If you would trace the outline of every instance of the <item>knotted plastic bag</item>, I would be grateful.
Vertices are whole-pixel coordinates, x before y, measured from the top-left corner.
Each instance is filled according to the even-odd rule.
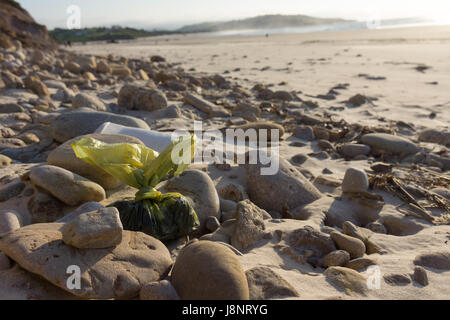
[[[199,228],[200,223],[194,210],[185,197],[178,193],[169,193],[163,194],[154,188],[160,182],[169,179],[182,173],[193,159],[195,148],[195,135],[185,136],[172,142],[161,154],[145,146],[136,144],[108,144],[92,138],[83,138],[73,143],[72,147],[77,157],[88,163],[99,167],[124,183],[138,189],[134,201],[119,201],[110,205],[118,209],[124,229],[134,231],[140,231],[155,237],[162,241],[179,238],[188,235]]]

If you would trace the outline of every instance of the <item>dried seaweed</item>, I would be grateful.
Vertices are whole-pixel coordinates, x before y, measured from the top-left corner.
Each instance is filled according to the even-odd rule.
[[[449,219],[444,217],[450,216],[450,205],[446,198],[428,190],[437,187],[444,187],[448,188],[450,185],[450,177],[416,166],[406,166],[394,165],[399,171],[396,173],[401,173],[396,176],[386,173],[382,174],[370,175],[369,180],[371,188],[383,190],[392,194],[406,203],[408,207],[404,214],[426,220],[435,224],[439,224],[448,223]],[[406,190],[405,185],[412,185],[423,193],[430,207],[438,207],[446,213],[438,219],[434,217]]]

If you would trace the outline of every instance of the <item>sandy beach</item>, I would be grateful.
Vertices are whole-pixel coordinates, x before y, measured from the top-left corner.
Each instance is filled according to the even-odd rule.
[[[298,91],[300,97],[320,102],[321,107],[327,108],[346,100],[357,93],[378,99],[373,105],[353,110],[345,109],[346,116],[365,123],[377,124],[376,118],[383,118],[387,121],[396,121],[401,120],[418,125],[449,128],[450,112],[445,112],[450,106],[450,67],[447,62],[450,45],[449,26],[431,26],[394,29],[329,32],[323,32],[304,34],[245,37],[238,36],[213,38],[203,35],[169,36],[143,39],[119,44],[91,44],[75,46],[73,51],[99,55],[117,54],[132,58],[144,58],[157,54],[165,57],[173,63],[178,63],[186,70],[193,68],[198,72],[217,73],[249,87],[257,83],[265,83],[275,90]],[[314,96],[327,93],[332,87],[346,82],[351,85],[333,101],[317,100]],[[431,68],[423,72],[419,72],[414,69],[422,64]],[[382,80],[370,80],[361,75],[386,78]],[[439,115],[431,121],[428,116],[433,111]],[[366,111],[370,111],[372,116],[365,116]]]
[[[109,44],[102,42],[49,50],[24,48],[18,43],[3,50],[1,58],[3,85],[0,89],[1,158],[0,175],[0,299],[240,299],[348,300],[353,299],[450,299],[450,153],[450,25],[391,29],[329,32],[243,37],[215,37],[201,34],[163,36]],[[262,176],[260,164],[215,162],[190,165],[182,174],[161,182],[157,173],[141,185],[146,165],[139,162],[145,146],[155,148],[151,137],[146,142],[136,132],[168,134],[177,129],[193,130],[195,121],[202,121],[203,129],[272,129],[281,134],[279,139],[264,138],[279,149],[279,169],[274,175]],[[181,236],[164,239],[157,233],[127,230],[119,202],[138,198],[137,187],[143,191],[179,192],[198,219],[198,227]],[[81,142],[99,147],[98,140],[113,144],[132,143],[140,151],[125,157],[137,173],[124,183],[109,166],[83,157]],[[66,265],[81,265],[81,290],[66,286]],[[97,130],[107,122],[138,130],[125,135]]]

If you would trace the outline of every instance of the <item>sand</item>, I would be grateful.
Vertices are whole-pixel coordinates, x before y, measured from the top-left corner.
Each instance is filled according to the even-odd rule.
[[[413,125],[417,133],[423,128],[450,129],[450,26],[376,30],[329,32],[305,34],[246,37],[237,36],[217,38],[198,35],[159,37],[115,44],[98,44],[76,45],[72,50],[81,53],[100,55],[114,54],[132,58],[146,58],[157,54],[187,70],[192,69],[200,73],[218,73],[250,90],[256,83],[271,84],[273,90],[296,91],[303,100],[312,100],[319,104],[318,113],[327,111],[337,118],[344,118],[347,122],[375,126],[392,126],[400,121]],[[450,272],[428,269],[429,286],[423,287],[415,283],[393,286],[381,280],[381,288],[368,291],[366,295],[348,295],[327,281],[324,275],[308,265],[300,265],[293,260],[279,254],[276,248],[279,239],[263,240],[255,249],[239,258],[246,270],[256,266],[269,266],[294,286],[301,295],[299,299],[450,299]],[[422,220],[403,217],[397,207],[403,202],[387,194],[382,194],[387,202],[379,216],[399,218],[406,234],[374,234],[373,239],[388,253],[369,255],[376,260],[382,276],[391,273],[408,275],[413,273],[414,267],[413,260],[418,254],[439,251],[449,252],[450,225],[434,226]],[[310,157],[301,167],[311,172],[315,176],[321,175],[324,168],[331,170],[333,179],[342,179],[347,168],[369,169],[368,161],[321,160]],[[288,134],[280,144],[280,155],[288,160],[298,153],[307,154],[319,150],[315,142],[302,147],[294,147],[289,144],[297,140]],[[236,166],[226,174],[209,166],[208,173],[216,184],[234,181],[230,176],[238,177],[238,182],[245,186],[242,169]],[[293,230],[306,225],[321,227],[314,221],[283,220],[277,223],[268,223],[268,230]],[[370,98],[371,102],[357,108],[342,108],[344,101],[357,94],[362,94]],[[326,92],[338,84],[350,84],[333,100],[326,100],[315,97]],[[341,188],[318,187],[330,197],[340,197]],[[316,204],[316,210],[321,213],[330,210],[329,201]],[[402,133],[417,142],[415,133],[406,131]],[[430,67],[422,72],[417,70],[418,65]],[[186,121],[184,125],[190,128],[193,124]],[[350,203],[348,211],[354,210]]]

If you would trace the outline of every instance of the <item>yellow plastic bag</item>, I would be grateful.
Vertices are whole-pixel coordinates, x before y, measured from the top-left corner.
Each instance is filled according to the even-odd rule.
[[[195,135],[180,137],[178,141],[173,141],[161,154],[143,145],[131,144],[108,144],[92,138],[83,138],[73,143],[72,147],[77,157],[88,163],[99,167],[124,183],[138,189],[134,202],[120,201],[111,205],[119,210],[124,229],[144,232],[162,240],[175,239],[195,231],[199,226],[197,215],[187,200],[180,193],[171,193],[163,194],[154,188],[158,183],[178,175],[183,172],[194,158],[195,144]]]

